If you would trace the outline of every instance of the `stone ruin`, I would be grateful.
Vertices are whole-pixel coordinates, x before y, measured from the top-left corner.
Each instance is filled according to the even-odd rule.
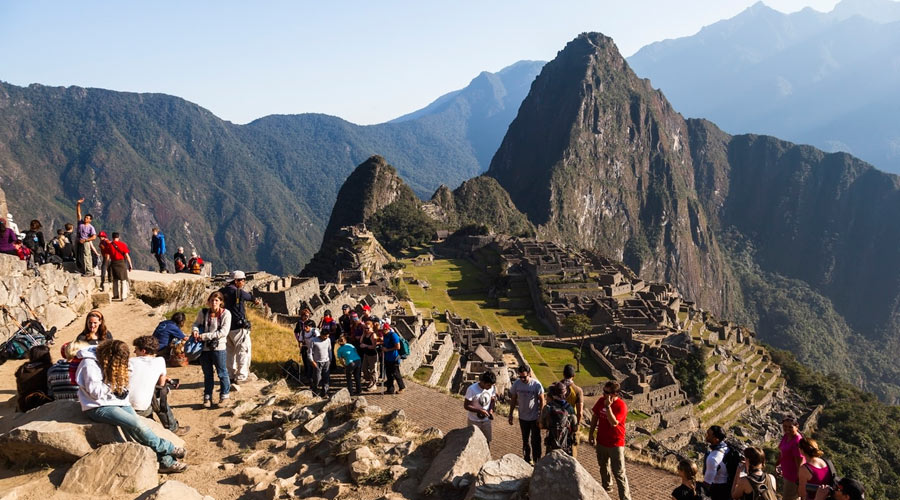
[[[383,266],[395,260],[381,245],[363,223],[352,226],[342,227],[338,232],[323,243],[321,248],[313,257],[301,273],[302,276],[315,276],[322,280],[347,285],[365,283],[382,274]]]
[[[449,327],[449,332],[454,341],[460,348],[462,355],[460,361],[460,370],[456,380],[453,385],[453,392],[463,393],[472,383],[476,382],[481,374],[487,371],[493,371],[497,378],[496,390],[498,395],[503,395],[511,387],[512,371],[515,366],[508,363],[504,354],[514,348],[514,342],[508,339],[500,340],[488,326],[481,326],[473,320],[461,317],[449,311],[445,311],[445,317]]]

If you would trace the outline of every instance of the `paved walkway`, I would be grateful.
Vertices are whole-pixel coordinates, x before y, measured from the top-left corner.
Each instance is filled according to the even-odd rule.
[[[407,381],[407,389],[400,394],[391,395],[365,394],[367,400],[387,411],[402,409],[411,420],[425,427],[435,427],[445,432],[466,425],[466,414],[462,407],[463,401],[433,389]],[[626,469],[630,484],[633,500],[670,500],[672,491],[678,483],[677,478],[671,474],[645,465],[629,462]],[[513,426],[509,425],[506,418],[497,418],[493,424],[492,455],[497,458],[509,453],[521,455],[521,435],[517,421]],[[583,442],[579,447],[579,462],[599,481],[599,469],[593,447]],[[332,387],[336,388],[343,387],[343,375],[335,376]],[[612,500],[619,499],[614,483]]]

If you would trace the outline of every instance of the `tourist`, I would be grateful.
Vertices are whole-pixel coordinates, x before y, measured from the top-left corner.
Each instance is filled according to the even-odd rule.
[[[50,248],[53,254],[60,258],[64,262],[72,260],[72,256],[71,243],[64,230],[63,229],[59,229],[55,238],[51,241]]]
[[[105,324],[105,318],[99,310],[95,309],[89,312],[85,320],[85,325],[83,331],[76,337],[75,342],[86,343],[92,345],[96,345],[105,340],[112,340],[113,336],[108,330]]]
[[[79,254],[82,264],[83,276],[94,276],[93,260],[93,256],[96,252],[92,242],[97,239],[97,233],[92,223],[92,214],[88,213],[82,217],[81,205],[84,201],[83,197],[76,202],[76,213],[78,221],[77,234],[80,252]]]
[[[192,251],[190,260],[188,262],[188,272],[197,275],[201,275],[204,263],[203,259],[198,255],[196,251]]]
[[[110,241],[106,232],[101,230],[99,233],[99,243],[98,243],[100,254],[100,275],[101,279],[100,284],[100,290],[101,292],[105,291],[105,282],[108,281],[112,282],[111,274],[111,270],[109,266],[109,243]]]
[[[731,499],[764,500],[768,498],[775,499],[777,488],[774,476],[766,473],[764,469],[766,460],[764,452],[760,449],[749,445],[743,452],[744,461],[738,464],[730,494]],[[753,493],[767,490],[770,494],[757,496]]]
[[[372,323],[370,321],[364,324],[364,332],[361,338],[357,341],[358,345],[358,350],[362,357],[362,376],[366,383],[367,390],[373,387],[376,383],[376,365],[378,357],[378,350],[379,342],[374,330]]]
[[[358,347],[358,343],[354,343],[351,334],[351,329],[353,322],[350,315],[351,307],[347,304],[342,305],[342,313],[338,320],[338,321],[342,334],[347,337],[347,341],[357,347]]]
[[[561,450],[570,455],[577,430],[575,412],[573,408],[565,399],[565,387],[560,383],[555,383],[550,386],[547,391],[550,397],[550,401],[542,410],[540,418],[540,428],[548,430],[545,442],[547,453],[557,450]]]
[[[799,483],[799,475],[800,466],[805,462],[799,448],[799,442],[803,437],[799,432],[797,420],[791,416],[786,416],[782,421],[782,427],[784,434],[779,443],[780,456],[776,472],[780,474],[783,479],[782,490],[782,500],[799,500],[800,496],[798,487]]]
[[[323,331],[318,331],[319,335],[311,339],[309,347],[309,353],[311,364],[313,371],[313,380],[311,386],[314,393],[318,393],[323,397],[327,397],[330,383],[330,372],[331,340],[327,332]]]
[[[213,369],[220,380],[219,406],[227,405],[230,400],[230,381],[226,363],[226,338],[230,329],[231,317],[230,312],[224,308],[224,298],[221,292],[215,291],[207,299],[207,308],[201,309],[192,327],[192,336],[195,341],[203,341],[203,346],[200,358],[200,362],[204,377],[203,408],[212,408],[212,395],[214,386]]]
[[[352,344],[348,343],[345,335],[342,335],[339,340],[339,346],[337,350],[337,357],[343,360],[348,390],[354,395],[358,395],[362,393],[361,384],[361,369],[362,361],[356,349]],[[351,383],[355,381],[355,389]]]
[[[330,365],[331,369],[336,369],[335,356],[335,352],[339,338],[341,338],[342,334],[339,323],[335,321],[330,310],[325,310],[322,319],[319,324],[319,331],[326,332],[331,340],[332,353],[331,354]]]
[[[545,401],[543,386],[532,375],[531,368],[526,364],[520,364],[517,369],[518,378],[512,385],[510,392],[510,410],[508,419],[509,425],[513,425],[515,410],[518,408],[524,460],[529,463],[535,462],[542,457],[541,444],[541,433],[539,423]]]
[[[312,368],[309,356],[309,346],[313,338],[318,337],[318,332],[315,328],[315,322],[309,318],[310,314],[309,309],[303,309],[300,314],[300,319],[295,327],[294,331],[295,339],[297,340],[300,351],[300,355],[303,368],[303,375],[308,383],[312,378]]]
[[[32,257],[31,252],[20,240],[16,240],[13,244],[17,257],[21,260],[27,262],[27,269],[35,269],[34,261]]]
[[[373,319],[371,317],[371,307],[367,304],[363,304],[362,307],[362,313],[360,316],[360,320],[363,322]]]
[[[14,243],[20,240],[14,230],[7,227],[5,219],[0,219],[0,253],[12,255],[17,255],[17,251]]]
[[[564,379],[561,382],[566,389],[565,400],[573,407],[576,417],[576,428],[580,429],[583,421],[584,396],[582,388],[575,384],[574,379],[576,371],[574,366],[570,364],[565,364],[563,372]],[[572,456],[577,458],[578,440],[578,433],[576,433],[572,445]]]
[[[239,384],[244,383],[250,375],[251,353],[251,323],[247,317],[245,302],[254,300],[253,296],[243,288],[247,278],[243,271],[237,270],[231,274],[231,282],[220,290],[224,296],[226,309],[231,313],[231,329],[228,334],[226,347],[228,368],[233,388],[239,390]]]
[[[800,469],[798,474],[799,490],[800,494],[807,500],[813,500],[820,485],[830,485],[834,479],[834,474],[827,461],[821,458],[824,454],[819,448],[817,442],[813,439],[804,437],[798,443],[799,449],[805,460],[805,464]]]
[[[466,390],[463,408],[468,411],[468,426],[474,426],[481,430],[485,437],[489,446],[492,440],[492,431],[493,409],[496,402],[496,390],[494,386],[496,383],[496,376],[492,371],[488,370],[481,374],[478,381],[470,385]]]
[[[696,481],[698,473],[698,469],[696,465],[692,460],[682,459],[677,466],[677,472],[681,480],[681,484],[671,494],[673,500],[702,500],[702,496],[700,488]]]
[[[159,348],[156,355],[168,359],[170,354],[172,345],[185,339],[185,335],[182,330],[186,320],[186,315],[182,312],[177,312],[172,315],[171,319],[161,321],[154,330],[153,336],[157,341]]]
[[[120,240],[120,236],[118,232],[112,232],[112,239],[109,243],[109,262],[113,291],[113,300],[120,300],[124,301],[127,297],[128,291],[128,272],[133,269],[133,266],[129,252],[128,246]]]
[[[61,359],[48,369],[47,375],[48,395],[54,400],[78,400],[78,388],[77,384],[73,383],[70,370],[72,360],[76,358],[78,351],[89,346],[89,344],[73,342],[66,342],[61,348]]]
[[[816,493],[815,500],[824,500],[833,498],[835,500],[865,500],[865,489],[859,481],[846,477],[844,477],[838,480],[834,488],[827,486],[821,486]]]
[[[78,354],[81,359],[76,372],[76,380],[79,386],[78,396],[83,411],[91,420],[118,426],[133,440],[152,449],[157,455],[160,473],[179,473],[187,470],[187,465],[177,460],[185,457],[186,451],[159,437],[142,422],[128,402],[129,364],[129,350],[126,343],[118,340],[107,340],[97,346],[84,349]]]
[[[728,472],[724,459],[730,448],[725,441],[726,434],[720,426],[714,425],[709,428],[706,433],[706,441],[710,447],[704,458],[703,477],[704,489],[711,500],[729,500],[731,496],[731,486],[728,482]]]
[[[386,376],[385,385],[386,389],[384,394],[394,394],[394,380],[397,384],[397,389],[396,393],[400,393],[406,388],[400,370],[400,365],[401,361],[400,354],[400,341],[399,334],[390,329],[381,342],[381,351],[383,354],[383,365]]]
[[[15,373],[15,377],[17,389],[17,411],[25,412],[42,405],[52,400],[48,393],[48,370],[53,364],[48,345],[33,345],[28,352],[28,362],[18,367]]]
[[[47,249],[42,230],[42,224],[36,219],[30,222],[29,230],[25,233],[25,237],[23,243],[30,251],[34,259],[35,264],[40,265],[46,263],[46,249]]]
[[[156,259],[159,266],[159,273],[167,273],[166,252],[166,247],[165,238],[158,228],[154,227],[152,230],[151,245],[151,254],[153,254]]]
[[[357,312],[353,310],[350,314],[351,325],[350,330],[351,333],[350,342],[359,347],[360,341],[365,333],[366,329],[365,324],[361,320]]]
[[[71,262],[75,261],[75,249],[76,237],[74,229],[74,225],[70,223],[66,223],[64,226],[64,235],[67,241],[67,245],[63,249],[63,256],[64,260]]]
[[[189,431],[189,427],[180,427],[167,400],[169,390],[165,359],[156,356],[159,346],[154,336],[140,336],[133,341],[134,352],[135,356],[129,359],[130,378],[129,383],[129,400],[137,415],[150,418],[156,413],[164,427],[182,437]]]
[[[603,388],[603,395],[593,407],[591,423],[589,434],[589,442],[595,445],[595,428],[596,432],[596,453],[603,487],[607,492],[611,492],[611,483],[610,470],[616,482],[620,500],[631,500],[630,491],[625,469],[625,458],[624,454],[625,438],[625,424],[628,410],[625,402],[619,396],[620,384],[615,381],[607,381]]]
[[[188,263],[184,251],[184,247],[178,247],[177,251],[173,256],[175,271],[177,273],[187,272]]]

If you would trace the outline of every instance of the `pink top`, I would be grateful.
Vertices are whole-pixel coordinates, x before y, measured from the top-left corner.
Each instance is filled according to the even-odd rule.
[[[782,469],[782,475],[786,481],[798,483],[799,479],[799,469],[797,460],[799,457],[799,463],[803,465],[804,461],[799,449],[799,443],[803,436],[798,433],[796,436],[783,436],[779,444],[780,456],[779,463]]]
[[[811,478],[807,481],[807,485],[813,484],[820,485],[830,482],[832,478],[832,474],[827,465],[821,468],[818,468],[807,463],[806,466],[811,474]],[[813,500],[815,497],[815,493],[811,493],[807,490],[806,497],[809,500]]]

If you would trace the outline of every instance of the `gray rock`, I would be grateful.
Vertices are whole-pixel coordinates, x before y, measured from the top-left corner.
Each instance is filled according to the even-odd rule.
[[[314,434],[320,431],[325,426],[326,422],[326,413],[322,413],[310,420],[303,426],[304,430],[310,434]]]
[[[76,494],[95,494],[99,492],[111,496],[142,491],[155,487],[158,483],[157,471],[158,467],[156,455],[149,447],[134,443],[118,443],[105,445],[79,459],[67,472],[60,487],[65,492]]]
[[[325,411],[341,406],[352,403],[352,399],[350,393],[347,388],[343,388],[338,391],[332,395],[328,403],[325,407]]]
[[[275,473],[256,467],[245,467],[239,475],[238,480],[240,484],[257,485],[270,482],[275,479]]]
[[[246,401],[239,404],[232,409],[232,415],[236,418],[240,417],[252,411],[258,407],[257,403],[253,401]]]
[[[150,490],[141,495],[137,500],[215,500],[210,496],[204,496],[195,489],[179,481],[173,480],[167,480],[157,487]]]
[[[596,480],[571,456],[560,450],[555,450],[540,459],[535,466],[529,487],[529,497],[533,499],[546,499],[557,498],[595,500],[609,500],[608,494]]]
[[[523,493],[528,490],[529,480],[533,472],[534,468],[517,455],[508,454],[497,460],[490,461],[484,464],[468,494],[465,500],[507,500],[514,495]]]
[[[486,462],[491,459],[490,450],[483,434],[477,427],[468,426],[463,428],[450,431],[444,439],[444,446],[434,459],[419,485],[418,491],[423,494],[427,492],[433,493],[437,490],[445,488],[460,490],[467,488],[474,482],[476,476]]]

